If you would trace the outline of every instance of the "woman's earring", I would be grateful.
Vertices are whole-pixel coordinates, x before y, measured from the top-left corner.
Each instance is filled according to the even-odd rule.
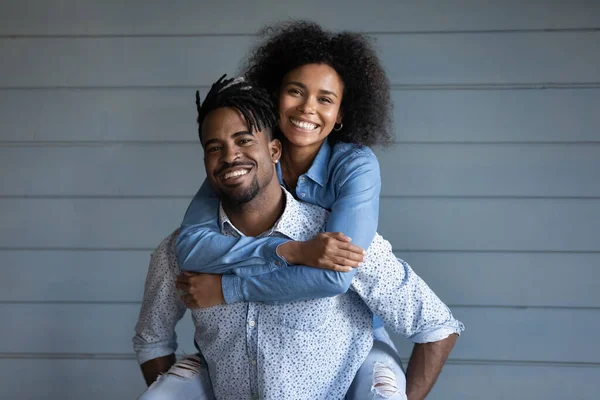
[[[335,131],[339,131],[343,128],[343,124],[342,123],[338,124],[336,123],[333,128]],[[340,125],[339,126],[339,127],[336,126]]]

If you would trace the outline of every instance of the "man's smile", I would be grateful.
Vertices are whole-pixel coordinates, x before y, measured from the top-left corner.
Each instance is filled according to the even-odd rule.
[[[228,180],[228,179],[242,176],[247,174],[250,170],[249,168],[239,168],[241,169],[236,169],[225,173],[220,176],[220,178],[224,180]]]
[[[224,169],[220,170],[218,174],[216,174],[217,180],[223,184],[228,186],[240,184],[253,169],[255,167],[248,165],[236,165],[238,166],[227,167]]]

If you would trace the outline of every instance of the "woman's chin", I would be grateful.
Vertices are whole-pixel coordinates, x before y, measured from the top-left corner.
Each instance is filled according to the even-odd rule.
[[[293,133],[291,134],[284,132],[284,136],[290,144],[296,147],[311,147],[320,146],[327,137],[321,137],[317,134],[313,134],[307,133],[303,134]]]

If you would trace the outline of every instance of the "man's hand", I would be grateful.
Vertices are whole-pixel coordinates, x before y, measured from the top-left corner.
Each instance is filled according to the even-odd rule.
[[[185,272],[178,276],[176,283],[176,288],[183,292],[181,296],[183,303],[189,308],[206,308],[218,305],[225,304],[222,288],[222,275]]]
[[[289,241],[277,247],[277,254],[286,259],[289,264],[298,265],[302,265],[342,272],[348,272],[357,267],[363,260],[366,253],[363,249],[358,246],[351,244],[351,239],[340,232],[326,232],[316,235],[313,239],[306,241]]]

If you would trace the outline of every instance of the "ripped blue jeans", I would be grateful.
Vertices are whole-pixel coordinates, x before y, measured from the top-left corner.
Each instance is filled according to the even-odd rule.
[[[357,372],[353,381],[347,393],[345,400],[362,400],[366,399],[381,400],[407,400],[406,394],[406,384],[405,373],[399,356],[396,348],[389,336],[383,327],[374,330],[374,337],[373,346],[365,360]]]

